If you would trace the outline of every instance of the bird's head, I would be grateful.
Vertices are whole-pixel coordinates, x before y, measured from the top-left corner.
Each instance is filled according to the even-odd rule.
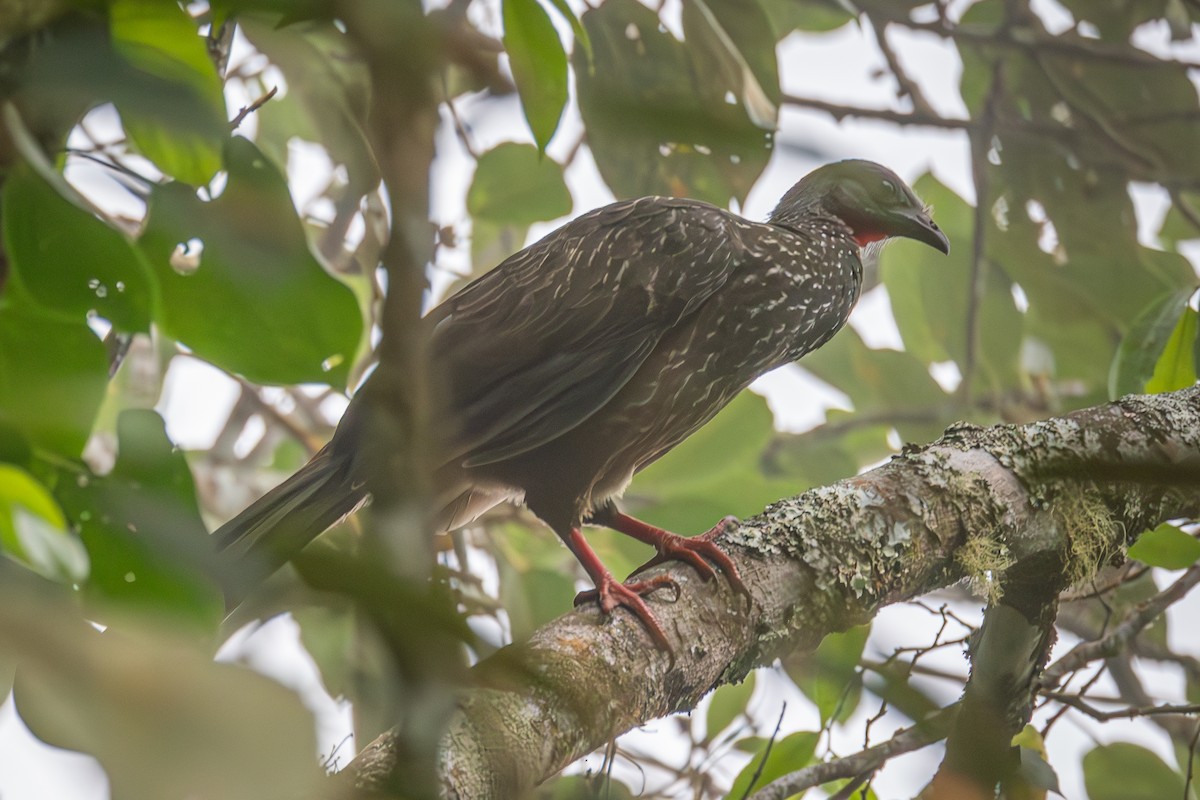
[[[783,224],[814,213],[836,217],[848,226],[860,246],[892,237],[905,237],[925,243],[944,253],[949,253],[949,240],[933,220],[928,210],[912,191],[894,172],[876,163],[864,160],[846,160],[823,166],[809,173],[786,193],[770,216],[770,221]]]

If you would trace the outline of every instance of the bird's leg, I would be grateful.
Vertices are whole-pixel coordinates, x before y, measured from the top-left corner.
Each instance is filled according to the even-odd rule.
[[[657,645],[666,652],[672,652],[664,631],[642,597],[657,589],[672,587],[679,591],[673,579],[663,574],[645,581],[625,583],[619,582],[601,562],[583,536],[579,528],[575,527],[565,536],[560,535],[566,545],[583,567],[597,588],[593,591],[580,593],[574,602],[577,606],[592,599],[598,599],[601,610],[606,614],[611,614],[618,606],[624,606],[641,621]]]
[[[705,533],[694,537],[685,537],[674,534],[625,514],[609,503],[595,511],[589,521],[605,526],[652,546],[657,550],[657,555],[637,569],[634,574],[670,560],[679,560],[693,566],[705,581],[715,576],[714,564],[724,572],[732,588],[739,593],[750,596],[733,561],[713,540],[739,521],[734,517],[726,517]]]

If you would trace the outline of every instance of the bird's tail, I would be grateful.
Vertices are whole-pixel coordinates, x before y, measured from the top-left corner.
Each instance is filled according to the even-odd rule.
[[[235,605],[254,587],[293,557],[311,541],[362,503],[366,496],[366,490],[354,481],[344,457],[335,456],[328,444],[297,472],[215,531],[213,536],[224,570],[223,581],[228,605]]]

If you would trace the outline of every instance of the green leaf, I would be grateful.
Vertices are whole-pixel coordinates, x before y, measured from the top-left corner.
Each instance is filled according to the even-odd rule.
[[[772,132],[777,126],[779,100],[778,71],[770,21],[757,0],[695,0],[683,5],[682,22],[685,39],[690,50],[704,52],[722,86],[730,87],[730,96],[736,99],[753,125]]]
[[[802,768],[811,762],[820,735],[813,732],[797,732],[789,735],[773,744],[765,762],[762,761],[762,754],[766,752],[767,741],[763,740],[751,760],[736,777],[730,790],[726,795],[727,800],[740,800],[754,790],[762,787],[779,777]],[[752,783],[755,774],[759,769],[761,763],[762,769],[757,780]]]
[[[1193,353],[1200,324],[1200,314],[1189,307],[1184,309],[1166,342],[1161,355],[1155,365],[1152,377],[1145,385],[1145,392],[1150,394],[1168,392],[1189,387],[1196,383],[1197,377]]]
[[[1174,570],[1187,568],[1200,561],[1200,541],[1175,526],[1164,522],[1156,528],[1143,534],[1129,549],[1128,556],[1151,566]]]
[[[1084,781],[1089,800],[1159,800],[1172,797],[1184,797],[1184,779],[1151,751],[1131,743],[1115,743],[1094,748],[1083,757]]]
[[[1184,313],[1193,289],[1175,291],[1162,295],[1140,313],[1121,342],[1111,368],[1109,379],[1109,395],[1112,400],[1130,393],[1141,393],[1147,384],[1154,376],[1156,365],[1168,342],[1172,337]]]
[[[104,395],[107,378],[108,362],[103,344],[83,321],[73,322],[64,321],[37,308],[6,305],[7,298],[0,298],[0,425],[8,425],[20,431],[34,445],[68,458],[76,458],[81,454]]]
[[[740,684],[725,684],[715,691],[709,701],[706,718],[705,741],[711,742],[736,719],[744,714],[755,689],[755,673],[750,672]]]
[[[845,721],[856,710],[861,694],[862,683],[858,665],[870,631],[870,625],[854,627],[845,632],[828,634],[814,652],[791,657],[784,661],[785,668],[797,687],[817,706],[823,726],[830,720]]]
[[[194,21],[177,3],[160,0],[113,0],[109,6],[109,25],[114,49],[138,69],[175,86],[177,95],[157,113],[121,106],[123,124],[140,151],[167,174],[192,185],[205,185],[221,167],[221,141],[224,137],[225,109],[222,84]],[[174,117],[173,107],[191,105],[190,113],[200,113],[206,125],[181,125]]]
[[[175,449],[166,434],[163,420],[155,411],[127,410],[118,417],[118,460],[107,476],[65,475],[56,493],[68,515],[78,524],[93,567],[84,593],[97,619],[104,619],[111,610],[133,611],[186,623],[205,633],[213,631],[223,615],[223,599],[214,582],[205,574],[212,557],[211,540],[201,519],[193,481],[183,453]]]
[[[287,164],[289,142],[297,138],[320,143],[334,163],[344,165],[347,179],[346,194],[351,200],[371,191],[379,182],[378,168],[364,128],[370,104],[370,79],[368,66],[355,55],[353,44],[330,20],[282,27],[248,15],[238,18],[239,29],[287,78],[287,92],[273,98],[256,112],[258,122],[257,145],[280,165]]]
[[[939,437],[943,428],[942,411],[950,399],[929,373],[928,367],[912,354],[905,351],[868,348],[854,329],[848,326],[842,330],[828,343],[802,360],[799,365],[848,395],[857,414],[880,414],[884,419],[895,418],[893,424],[905,440],[920,442]],[[840,415],[831,413],[828,420],[835,425]]]
[[[901,239],[888,247],[880,254],[880,271],[907,352],[926,364],[948,360],[964,365],[970,345],[967,324],[968,307],[971,301],[973,210],[964,200],[929,174],[915,182],[914,189],[933,209],[939,225],[953,244],[949,256],[918,243]],[[980,389],[1000,393],[1017,387],[1017,366],[1024,319],[1013,303],[1010,278],[989,259],[984,264],[984,286],[978,311],[977,378]]]
[[[68,532],[65,516],[48,490],[24,470],[5,464],[0,464],[0,550],[47,578],[70,584],[79,583],[86,579],[88,572],[88,555],[79,540]]]
[[[514,641],[524,641],[537,628],[569,610],[575,593],[574,573],[568,552],[555,544],[553,534],[541,528],[532,529],[516,524],[508,524],[496,536],[499,551],[497,561],[500,584],[499,600],[508,614]],[[617,566],[605,559],[609,569]]]
[[[504,44],[528,124],[542,154],[554,135],[567,100],[568,92],[567,57],[556,29],[538,0],[501,0],[504,29]]]
[[[764,505],[795,492],[797,481],[788,477],[773,479],[763,473],[763,454],[774,435],[773,416],[764,399],[752,392],[742,392],[710,422],[662,458],[639,473],[625,497],[630,510],[653,524],[684,534],[704,532],[728,515],[745,516],[757,513]]]
[[[570,25],[576,40],[581,46],[590,66],[592,54],[591,43],[586,30],[583,26],[581,21],[565,0],[549,0],[551,4]]]
[[[761,4],[770,19],[775,38],[780,40],[797,30],[822,33],[842,27],[856,18],[852,5],[844,0],[761,0]]]
[[[76,317],[81,322],[92,311],[124,331],[148,332],[154,292],[153,279],[140,253],[125,236],[62,196],[30,168],[18,168],[9,175],[4,185],[3,210],[4,241],[16,281],[40,306]]]
[[[606,773],[600,775],[571,775],[561,776],[539,786],[531,796],[534,800],[634,800],[642,794],[636,795],[625,784]]]
[[[306,605],[302,607],[291,607],[287,609],[299,626],[301,643],[319,670],[324,688],[334,698],[346,697],[352,689],[353,673],[358,662],[353,653],[356,641],[355,632],[358,622],[354,614],[346,609],[332,608],[319,605]]]
[[[593,44],[592,70],[576,52],[575,71],[579,108],[588,132],[588,143],[602,177],[617,196],[663,195],[690,196],[725,206],[732,197],[743,201],[769,158],[772,134],[752,123],[742,103],[729,104],[726,95],[741,96],[743,86],[730,83],[722,72],[720,55],[713,51],[713,37],[684,45],[665,29],[654,12],[634,0],[610,0],[584,13],[583,21]],[[756,79],[771,97],[761,66],[775,50],[770,28],[757,5],[741,6],[751,13],[744,24],[725,21],[723,2],[709,3],[734,49],[744,55]]]
[[[562,167],[550,158],[541,156],[534,147],[522,144],[504,143],[483,154],[479,159],[474,177],[467,196],[467,208],[473,218],[494,224],[516,226],[528,226],[535,222],[552,220],[570,213],[572,206],[571,196],[563,177]]]
[[[311,253],[283,177],[250,141],[235,136],[227,146],[228,183],[222,195],[210,203],[201,202],[190,188],[177,184],[158,185],[151,197],[148,226],[139,243],[160,281],[162,296],[160,323],[165,332],[191,348],[198,355],[258,383],[324,382],[343,389],[362,334],[362,318],[353,292],[323,270]],[[196,240],[203,250],[183,257],[183,249]]]
[[[308,797],[319,784],[313,719],[294,692],[244,667],[212,662],[211,651],[164,629],[125,622],[100,633],[79,612],[70,598],[0,571],[0,641],[5,642],[4,658],[15,658],[18,668],[13,698],[24,722],[42,742],[95,756],[105,770],[113,796],[135,800],[158,800],[169,797],[204,797],[245,800],[269,797]]]

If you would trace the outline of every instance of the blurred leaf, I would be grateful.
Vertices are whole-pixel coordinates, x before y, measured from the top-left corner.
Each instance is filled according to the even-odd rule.
[[[224,128],[226,117],[222,84],[195,22],[177,3],[160,0],[113,0],[109,5],[109,24],[114,48],[136,68],[169,82],[177,88],[177,98],[150,116],[135,108],[122,107],[122,123],[140,151],[167,174],[191,185],[205,185],[221,167],[221,143],[226,135]],[[196,127],[180,124],[173,106],[185,103],[194,104],[208,124]]]
[[[774,131],[777,123],[778,111],[776,104],[780,97],[773,31],[768,18],[757,0],[696,0],[683,5],[682,20],[685,40],[690,51],[707,53],[722,84],[731,88],[730,95],[740,103],[752,123],[761,129]]]
[[[344,389],[362,330],[362,318],[352,291],[324,271],[311,255],[284,179],[250,141],[234,136],[227,148],[228,183],[219,199],[202,203],[189,188],[175,183],[156,187],[150,202],[149,223],[140,243],[162,286],[161,324],[165,332],[190,347],[196,354],[258,383],[324,382]],[[182,257],[182,246],[198,241],[202,250]]]
[[[1152,378],[1145,384],[1144,391],[1149,394],[1168,392],[1190,387],[1196,383],[1197,377],[1194,361],[1194,352],[1200,314],[1190,308],[1185,308],[1165,344],[1161,355],[1155,364]]]
[[[736,719],[744,714],[755,689],[755,673],[751,671],[740,684],[727,684],[718,688],[710,698],[706,717],[705,742],[711,742]]]
[[[1109,395],[1112,400],[1130,393],[1141,393],[1154,374],[1156,365],[1184,313],[1193,290],[1187,289],[1162,295],[1140,313],[1121,342],[1111,368],[1109,380]]]
[[[214,631],[225,611],[221,594],[204,572],[211,558],[211,540],[200,516],[191,474],[184,457],[167,438],[162,418],[152,410],[127,410],[118,417],[118,458],[109,476],[65,475],[56,493],[68,515],[78,524],[92,564],[91,577],[84,590],[98,619],[106,619],[109,612],[130,610],[187,623],[203,633]]]
[[[5,180],[3,203],[4,242],[16,282],[38,303],[48,309],[71,315],[82,321],[92,310],[126,332],[148,332],[154,291],[152,277],[138,250],[120,233],[63,197],[29,168],[17,168]]]
[[[0,586],[0,641],[5,641],[5,656],[17,659],[18,669],[14,696],[19,713],[34,735],[48,744],[94,755],[105,769],[113,797],[147,800],[175,797],[250,798],[316,796],[322,786],[316,764],[313,718],[292,691],[246,669],[212,662],[206,649],[198,650],[163,629],[122,627],[98,632],[66,598],[6,575]]]
[[[856,14],[847,7],[848,3],[843,0],[759,0],[770,21],[776,40],[782,39],[797,30],[819,33],[835,30],[856,19]]]
[[[707,530],[728,515],[746,516],[759,512],[766,504],[796,492],[796,480],[790,477],[772,478],[765,475],[763,469],[764,451],[774,436],[773,417],[763,398],[751,392],[742,392],[710,422],[663,457],[638,474],[626,495],[627,506],[638,516],[653,524],[684,534],[700,533]]]
[[[590,39],[581,21],[565,0],[548,0],[555,9],[570,25],[577,43],[581,46],[586,57],[590,68],[592,53]]]
[[[500,264],[503,260],[521,249],[528,236],[528,225],[495,224],[482,217],[476,217],[472,222],[471,245],[471,262],[475,268],[472,278],[478,276]],[[463,278],[453,286],[448,295],[465,285],[467,279]]]
[[[1171,797],[1184,797],[1184,778],[1168,766],[1154,753],[1140,746],[1128,743],[1116,743],[1095,747],[1083,757],[1083,777],[1089,800],[1160,800]]]
[[[915,722],[924,720],[931,714],[941,708],[940,704],[912,682],[912,673],[910,665],[899,660],[893,660],[877,667],[873,666],[865,682],[865,687],[872,693],[886,702],[893,711],[899,712]]]
[[[820,349],[806,356],[800,363],[802,367],[849,396],[858,415],[880,415],[882,424],[895,427],[906,441],[925,441],[937,437],[944,426],[942,416],[951,399],[932,378],[926,365],[907,351],[867,348],[854,328],[846,327]]]
[[[559,545],[553,533],[542,527],[531,529],[519,524],[506,524],[494,530],[494,538],[498,549],[497,558],[500,586],[499,599],[509,617],[513,640],[522,642],[537,628],[571,609],[575,592],[574,569],[569,552]],[[612,570],[615,565],[606,560],[606,565]]]
[[[831,720],[845,722],[857,708],[861,696],[862,680],[858,667],[870,630],[870,625],[862,625],[844,632],[828,634],[814,652],[792,655],[784,660],[784,667],[796,686],[817,706],[823,726]]]
[[[238,27],[256,47],[283,71],[287,79],[286,92],[275,97],[256,112],[259,124],[256,144],[281,166],[287,163],[288,143],[294,138],[321,143],[334,163],[346,166],[346,192],[356,198],[372,190],[379,182],[378,170],[364,127],[370,101],[370,85],[368,68],[343,32],[329,20],[293,24],[283,28],[255,17],[239,17]]]
[[[696,197],[723,206],[733,197],[742,201],[766,164],[772,135],[753,124],[742,106],[726,103],[727,93],[739,96],[741,88],[721,78],[720,59],[707,42],[682,44],[663,27],[655,13],[634,0],[612,0],[586,12],[582,19],[593,44],[593,68],[589,70],[578,52],[574,55],[579,107],[588,133],[588,143],[603,179],[617,196],[629,197],[653,194]],[[726,23],[722,3],[710,5],[738,53],[755,53],[751,68],[774,52],[768,24],[756,22],[743,30],[742,24]],[[755,6],[746,6],[758,20],[762,12]],[[753,40],[741,41],[743,32],[753,32]],[[757,34],[764,29],[767,33],[765,46]],[[760,83],[767,79],[755,71]]]
[[[354,614],[345,610],[312,605],[297,608],[293,607],[288,610],[300,628],[300,640],[305,650],[311,657],[319,670],[325,690],[330,696],[336,699],[348,696],[351,673],[357,666],[353,653],[356,623]]]
[[[570,775],[558,777],[538,787],[532,797],[538,800],[635,800],[636,795],[621,781],[613,779],[609,773],[594,776]]]
[[[816,486],[829,484],[855,474],[861,466],[889,455],[892,451],[887,442],[890,425],[867,425],[856,430],[829,435],[825,426],[800,434],[780,433],[766,454],[766,473],[773,476],[785,475],[798,481],[797,490],[804,486]],[[826,424],[833,423],[837,420],[853,418],[851,414],[831,414]]]
[[[552,220],[569,214],[572,207],[571,196],[563,178],[562,167],[550,158],[541,156],[533,146],[505,142],[480,157],[467,197],[467,208],[473,219],[487,223],[517,226],[528,226],[536,222]]]
[[[797,732],[786,736],[773,744],[765,762],[762,761],[762,754],[766,751],[767,740],[762,740],[758,749],[753,755],[750,761],[736,777],[729,791],[725,796],[729,800],[740,800],[754,790],[762,787],[779,777],[802,768],[812,761],[819,735],[813,732]],[[757,780],[751,785],[752,780],[761,763],[762,768]]]
[[[5,464],[0,464],[0,550],[45,577],[69,584],[81,583],[87,578],[89,565],[87,554],[79,540],[68,531],[65,516],[48,490],[24,470]]]
[[[1191,214],[1191,219],[1200,216],[1200,197],[1197,193],[1184,191],[1180,193],[1178,202],[1172,204],[1163,220],[1158,235],[1165,248],[1171,250],[1177,250],[1181,242],[1194,240],[1200,238],[1200,228],[1179,210],[1179,203],[1186,205]]]
[[[1128,552],[1129,557],[1136,559],[1150,566],[1173,570],[1184,569],[1200,561],[1200,541],[1177,527],[1168,523],[1163,523],[1156,528],[1141,535]]]
[[[968,204],[929,174],[916,181],[914,189],[934,210],[934,216],[954,246],[948,256],[921,244],[902,240],[887,247],[880,256],[880,270],[906,350],[925,364],[951,360],[961,366],[967,362],[968,335],[967,322],[971,300],[972,256],[968,243],[972,240],[973,211]],[[1001,393],[1016,386],[1018,356],[1022,336],[1023,318],[1013,302],[1009,277],[989,259],[983,263],[984,285],[978,310],[977,379],[980,390]]]
[[[501,0],[504,29],[504,44],[527,121],[542,154],[554,135],[567,100],[568,92],[567,57],[556,29],[538,0]]]
[[[68,458],[76,458],[81,454],[104,394],[107,378],[108,362],[103,344],[83,321],[67,322],[33,307],[16,307],[5,297],[0,299],[0,424],[9,425],[23,433],[32,444]]]

